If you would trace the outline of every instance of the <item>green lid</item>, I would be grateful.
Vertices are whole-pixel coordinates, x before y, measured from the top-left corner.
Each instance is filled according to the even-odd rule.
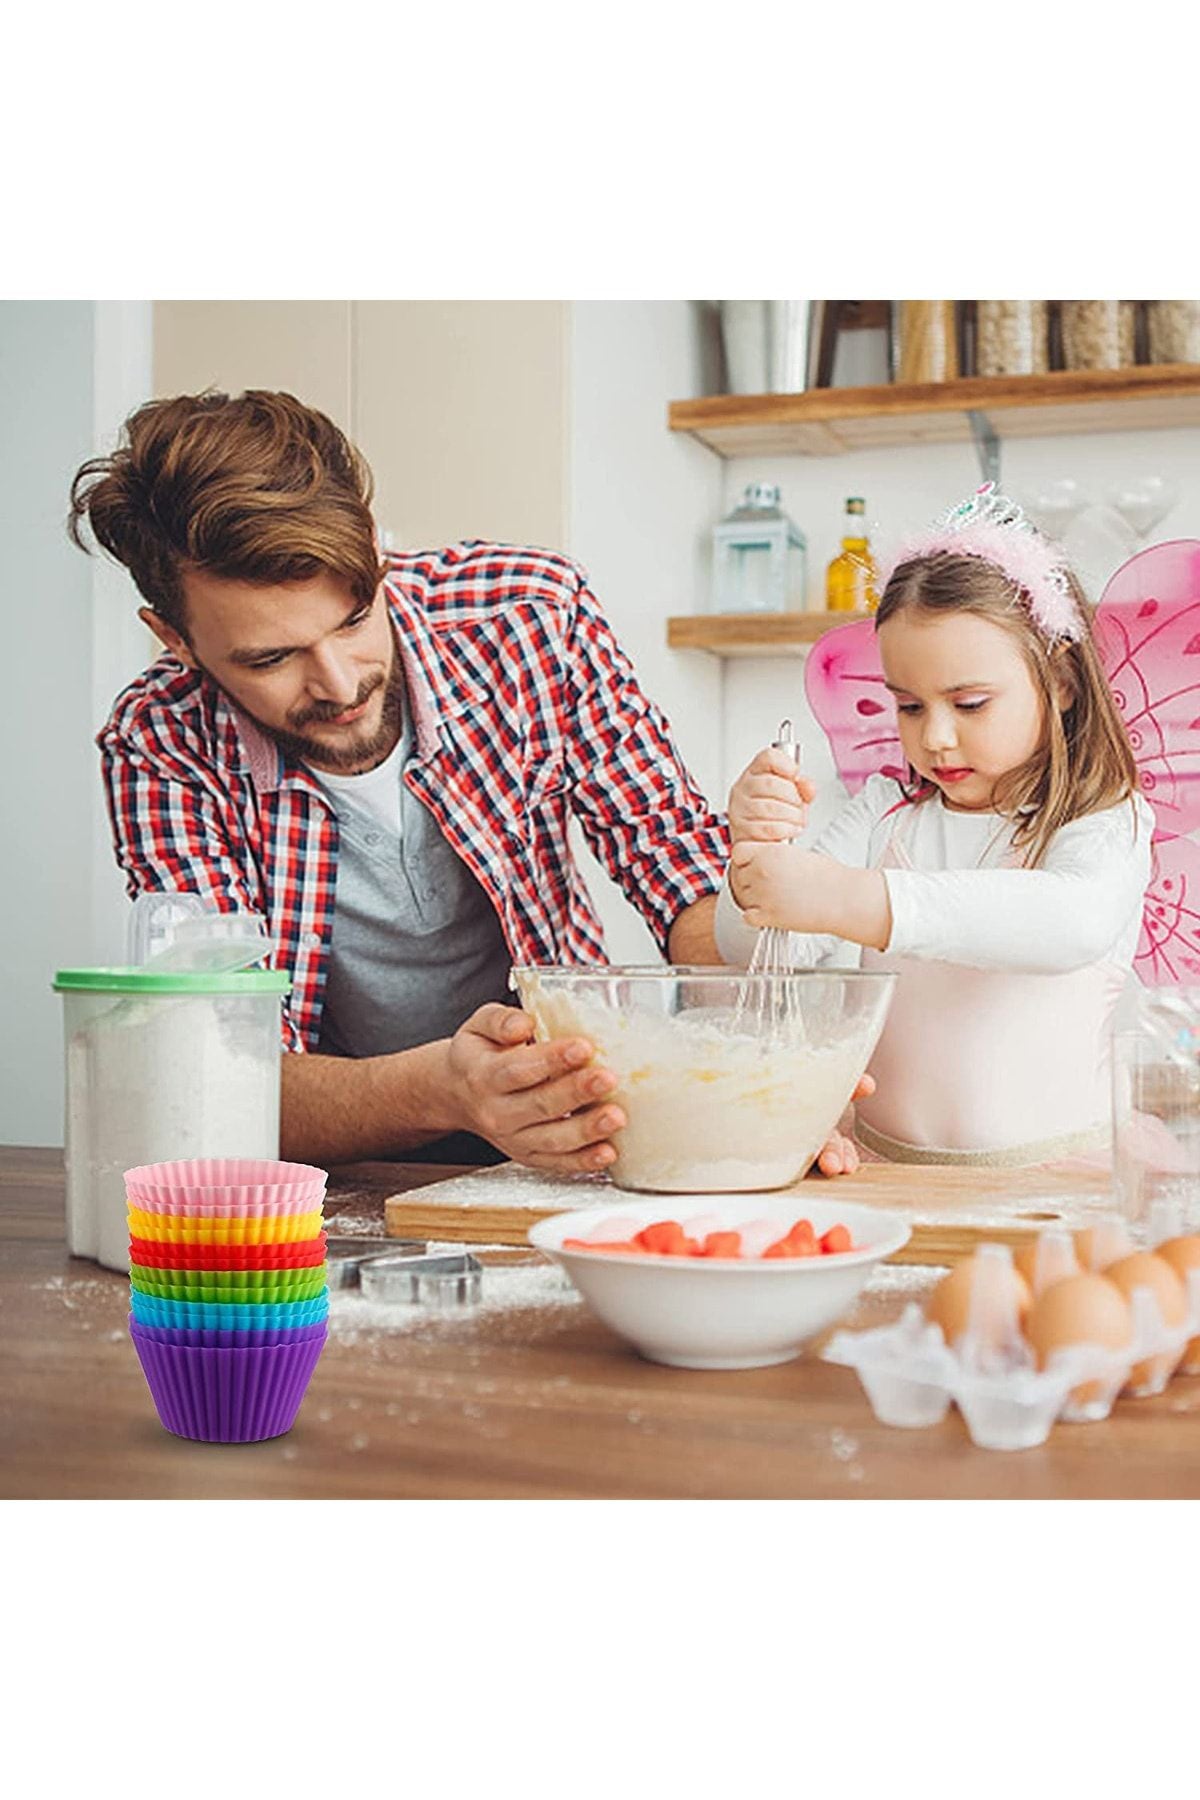
[[[173,972],[156,973],[134,968],[59,969],[53,984],[55,991],[111,992],[138,994],[211,995],[242,996],[273,994],[283,995],[291,991],[291,979],[282,971],[243,970],[219,973]]]

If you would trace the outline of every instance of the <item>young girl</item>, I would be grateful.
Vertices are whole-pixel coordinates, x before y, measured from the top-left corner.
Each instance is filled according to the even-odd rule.
[[[845,960],[845,944],[861,946],[861,966],[899,971],[892,1007],[871,1068],[877,1091],[855,1109],[859,1143],[890,1160],[1028,1165],[1105,1145],[1110,1111],[1108,1051],[1110,1019],[1133,962],[1151,867],[1152,813],[1137,792],[1135,761],[1092,642],[1090,612],[1077,580],[1013,505],[983,490],[930,531],[907,542],[885,575],[875,625],[886,684],[895,699],[907,781],[875,774],[810,846],[793,844],[815,790],[777,750],[759,754],[730,794],[731,864],[717,912],[717,942],[726,961],[745,965],[762,926],[789,928],[798,968]]]

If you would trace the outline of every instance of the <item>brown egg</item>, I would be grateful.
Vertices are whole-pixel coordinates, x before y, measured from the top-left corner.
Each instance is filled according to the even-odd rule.
[[[1186,1295],[1188,1274],[1191,1269],[1200,1267],[1200,1235],[1193,1234],[1169,1240],[1157,1246],[1156,1254],[1171,1265],[1184,1284]],[[1191,1340],[1186,1347],[1180,1367],[1181,1372],[1188,1374],[1200,1373],[1200,1336]]]
[[[1104,1278],[1117,1286],[1130,1300],[1137,1287],[1149,1287],[1157,1302],[1163,1321],[1169,1329],[1183,1325],[1187,1315],[1186,1294],[1183,1283],[1170,1262],[1153,1253],[1141,1251],[1125,1257],[1106,1267]],[[1143,1359],[1131,1371],[1127,1386],[1135,1392],[1158,1391],[1179,1364],[1182,1355],[1180,1351]]]
[[[1034,1298],[1055,1282],[1082,1272],[1072,1240],[1066,1232],[1042,1232],[1032,1242],[1023,1245],[1014,1252],[1014,1266],[1028,1284]]]
[[[929,1297],[925,1308],[926,1318],[940,1326],[947,1344],[952,1346],[968,1329],[972,1293],[977,1281],[982,1282],[978,1323],[983,1342],[995,1348],[1005,1335],[1005,1324],[1015,1303],[1018,1329],[1031,1304],[1031,1295],[1025,1279],[1006,1262],[976,1257],[966,1259],[945,1276]]]
[[[1132,1342],[1132,1313],[1123,1292],[1104,1277],[1091,1273],[1082,1273],[1054,1284],[1043,1291],[1033,1303],[1025,1323],[1025,1335],[1035,1353],[1039,1368],[1044,1368],[1056,1351],[1080,1345],[1096,1345],[1104,1349],[1120,1350]],[[1099,1381],[1081,1384],[1070,1397],[1078,1405],[1088,1405],[1103,1393],[1105,1384]]]
[[[1129,1254],[1133,1248],[1126,1226],[1119,1220],[1109,1220],[1074,1233],[1076,1253],[1082,1270],[1086,1272],[1102,1272],[1111,1263]]]

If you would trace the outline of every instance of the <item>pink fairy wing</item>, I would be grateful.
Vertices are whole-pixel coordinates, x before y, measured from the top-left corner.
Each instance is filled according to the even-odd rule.
[[[1132,744],[1143,794],[1156,814],[1157,833],[1174,836],[1200,828],[1200,540],[1178,540],[1154,546],[1129,559],[1108,582],[1096,613],[1095,632],[1099,653]]]
[[[898,737],[894,702],[886,689],[872,621],[863,619],[829,631],[816,642],[806,660],[805,685],[808,701],[829,742],[838,775],[851,795],[857,793],[871,774],[882,773],[903,780],[906,771]]]
[[[1186,837],[1158,837],[1153,846],[1154,867],[1146,898],[1142,931],[1135,957],[1134,970],[1145,985],[1193,984],[1200,980],[1200,845]]]

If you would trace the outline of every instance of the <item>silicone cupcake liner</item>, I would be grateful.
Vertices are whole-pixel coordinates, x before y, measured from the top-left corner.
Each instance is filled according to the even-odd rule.
[[[232,1305],[214,1300],[157,1300],[153,1294],[132,1294],[129,1312],[137,1324],[207,1332],[260,1332],[264,1330],[294,1330],[301,1325],[316,1325],[329,1317],[329,1303],[325,1300],[302,1300],[293,1307],[276,1307],[272,1305]]]
[[[130,1239],[130,1261],[146,1268],[267,1270],[314,1267],[325,1261],[327,1253],[327,1234],[322,1233],[312,1240],[278,1245],[196,1245],[158,1242],[137,1238]]]
[[[209,1306],[225,1306],[241,1309],[248,1306],[261,1307],[294,1306],[305,1305],[319,1297],[323,1289],[317,1289],[294,1296],[282,1297],[274,1290],[207,1289],[203,1290],[171,1289],[148,1289],[136,1287],[130,1291],[145,1299],[155,1299],[169,1303]]]
[[[322,1263],[308,1268],[276,1270],[173,1270],[135,1264],[131,1264],[130,1275],[133,1286],[150,1293],[159,1288],[188,1288],[197,1290],[195,1297],[206,1298],[210,1289],[227,1288],[239,1295],[258,1289],[266,1290],[274,1298],[285,1300],[304,1298],[320,1290],[326,1279],[326,1265]]]
[[[123,1172],[126,1185],[155,1186],[191,1191],[196,1198],[204,1198],[209,1189],[222,1188],[301,1186],[327,1182],[327,1172],[314,1165],[264,1158],[192,1158],[136,1166]]]
[[[247,1245],[298,1242],[315,1238],[323,1228],[321,1211],[279,1217],[229,1220],[218,1223],[200,1222],[175,1215],[156,1215],[143,1213],[140,1209],[128,1208],[129,1236],[167,1243],[174,1242],[205,1244],[238,1244]]]
[[[259,1329],[273,1327],[295,1327],[314,1323],[328,1316],[328,1290],[309,1300],[292,1303],[234,1303],[177,1301],[141,1294],[131,1289],[132,1318],[137,1322],[162,1326],[209,1329]]]
[[[304,1304],[319,1297],[325,1286],[323,1275],[317,1283],[301,1289],[218,1287],[191,1287],[184,1283],[176,1284],[137,1282],[132,1284],[131,1292],[150,1298],[191,1304],[244,1306],[249,1305],[286,1305]]]
[[[326,1191],[324,1185],[288,1189],[230,1190],[228,1199],[199,1202],[189,1200],[168,1189],[126,1189],[127,1204],[154,1215],[165,1214],[217,1222],[225,1218],[247,1218],[284,1215],[318,1209],[322,1206]]]
[[[131,1314],[130,1325],[142,1338],[171,1345],[203,1348],[260,1347],[314,1340],[328,1332],[327,1320],[323,1318],[310,1325],[295,1327],[271,1327],[244,1331],[156,1326],[133,1321]]]
[[[172,1345],[146,1339],[133,1327],[133,1341],[162,1425],[179,1437],[205,1442],[248,1443],[276,1437],[290,1431],[324,1346],[325,1338],[285,1345],[212,1348]]]

